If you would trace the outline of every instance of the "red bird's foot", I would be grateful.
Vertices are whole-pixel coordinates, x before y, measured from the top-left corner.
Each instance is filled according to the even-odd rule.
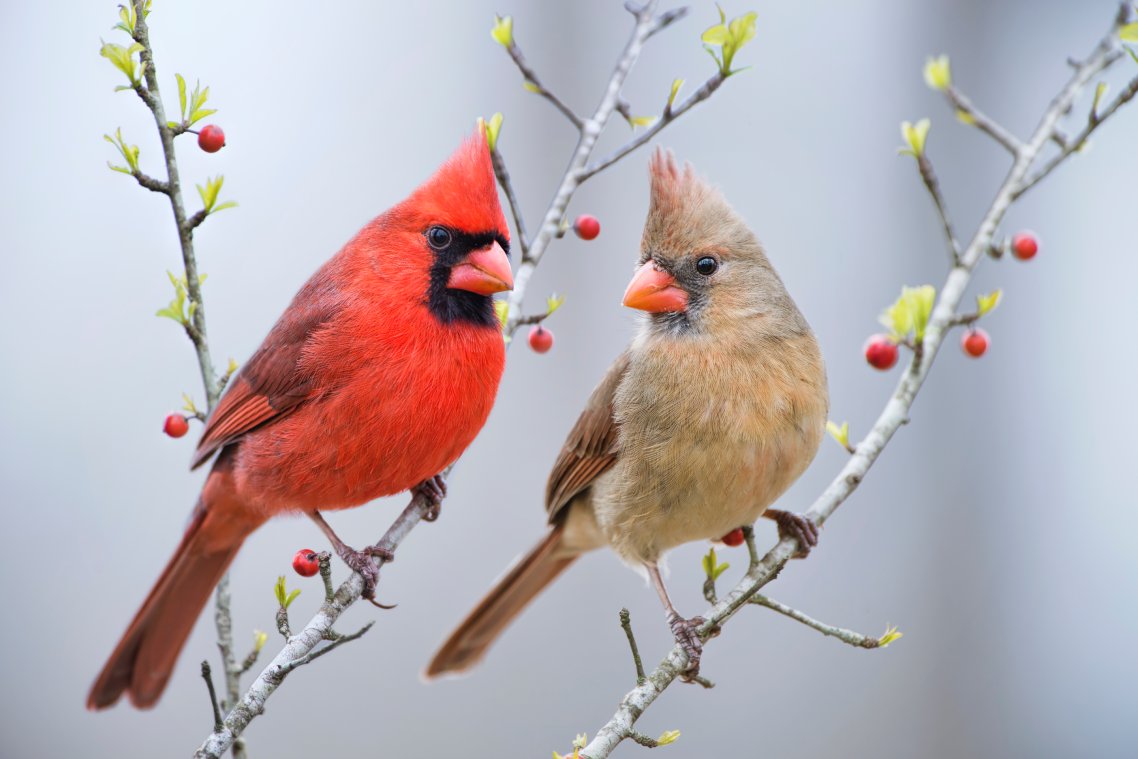
[[[809,554],[811,549],[818,544],[819,534],[819,528],[809,519],[799,514],[775,509],[767,509],[762,515],[776,522],[780,540],[789,537],[795,538],[799,544],[799,548],[793,558],[804,558]]]
[[[684,651],[688,658],[688,665],[680,677],[686,682],[692,682],[699,674],[703,642],[697,630],[707,620],[698,616],[686,619],[674,612],[669,615],[668,622],[676,642]]]
[[[432,522],[437,520],[441,511],[441,503],[447,494],[447,486],[442,474],[438,474],[418,484],[412,491],[415,496],[420,496],[428,500],[429,508],[423,517],[423,521]]]
[[[341,543],[337,548],[337,553],[347,566],[363,578],[364,586],[361,596],[379,608],[384,609],[393,609],[395,605],[385,605],[378,602],[375,593],[379,577],[379,569],[373,561],[373,557],[381,558],[384,562],[392,562],[395,557],[392,551],[375,546],[369,546],[357,551]]]
[[[372,558],[379,558],[386,562],[392,562],[395,557],[393,552],[377,545],[367,547],[361,550],[354,549],[343,542],[318,511],[309,512],[310,518],[317,524],[331,543],[336,553],[347,566],[363,578],[364,586],[361,596],[379,608],[390,609],[395,607],[381,604],[375,600],[375,591],[379,576],[379,570]]]

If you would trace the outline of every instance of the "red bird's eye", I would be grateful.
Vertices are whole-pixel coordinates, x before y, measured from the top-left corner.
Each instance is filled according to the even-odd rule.
[[[452,240],[452,236],[449,230],[440,226],[433,226],[427,232],[427,239],[432,248],[438,250],[442,250],[449,246]]]

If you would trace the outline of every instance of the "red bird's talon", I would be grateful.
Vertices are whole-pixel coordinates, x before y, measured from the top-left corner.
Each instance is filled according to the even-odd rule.
[[[374,596],[370,597],[362,596],[374,606],[380,609],[387,610],[391,610],[396,608],[398,604],[385,605],[375,600]]]
[[[447,486],[444,478],[440,473],[422,482],[413,489],[413,493],[424,498],[428,501],[428,509],[423,515],[422,520],[428,522],[433,522],[437,520],[441,512],[441,503],[447,494]]]

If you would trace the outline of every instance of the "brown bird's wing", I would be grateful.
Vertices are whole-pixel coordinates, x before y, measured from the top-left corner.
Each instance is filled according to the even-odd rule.
[[[590,396],[583,411],[568,437],[551,472],[546,491],[546,507],[551,523],[558,520],[567,504],[577,495],[587,488],[616,462],[618,454],[618,427],[613,417],[613,397],[629,365],[629,353],[627,349],[613,364]]]
[[[246,433],[268,422],[288,414],[310,395],[316,380],[313,374],[300,368],[300,360],[305,346],[316,331],[331,319],[339,309],[335,299],[326,293],[309,293],[314,284],[310,282],[297,296],[248,363],[233,377],[227,391],[209,417],[191,464],[192,470],[204,463],[217,451]]]

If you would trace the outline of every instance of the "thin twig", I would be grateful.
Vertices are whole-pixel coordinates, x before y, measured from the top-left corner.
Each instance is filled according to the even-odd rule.
[[[323,582],[325,594],[325,602],[330,602],[333,598],[335,593],[332,582],[331,573],[331,554],[326,551],[318,553],[317,557],[319,566],[319,572]]]
[[[1024,148],[1020,140],[999,124],[975,107],[969,99],[951,84],[944,89],[947,98],[956,112],[966,114],[974,125],[987,134],[1006,149],[1014,158]]]
[[[923,181],[933,201],[941,221],[949,252],[951,266],[958,266],[960,255],[959,245],[952,228],[944,199],[932,163],[923,151],[916,156],[918,168]]]
[[[195,341],[199,367],[206,394],[208,410],[212,410],[218,399],[217,379],[210,354],[208,343],[205,312],[193,243],[192,229],[187,223],[174,145],[174,135],[168,124],[161,97],[144,8],[146,0],[132,0],[136,17],[134,38],[142,47],[140,59],[145,71],[146,87],[139,86],[134,89],[153,114],[161,141],[167,170],[166,193],[169,197],[178,232],[186,278],[186,289],[189,300],[196,305],[192,318],[192,324],[200,339]]]
[[[1026,180],[1015,196],[1017,199],[1037,184],[1050,173],[1071,154],[1080,150],[1085,146],[1089,137],[1106,119],[1138,94],[1138,77],[1134,77],[1127,86],[1111,103],[1106,110],[1096,114],[1092,112],[1087,124],[1076,136],[1068,140],[1066,146],[1034,175]]]
[[[533,92],[542,96],[554,105],[580,132],[584,125],[581,118],[552,92],[543,86],[537,74],[529,65],[515,41],[511,40],[506,49],[509,54]]]
[[[516,196],[509,173],[504,160],[496,147],[491,153],[492,163],[497,180],[506,195],[513,217],[517,234],[516,240],[521,252],[521,259],[525,260],[528,256],[529,245],[527,232],[520,204]]]
[[[217,731],[221,729],[222,721],[221,711],[217,700],[210,664],[206,659],[201,662],[201,675],[206,684],[212,708],[214,723],[213,730]]]
[[[631,626],[630,618],[630,614],[627,608],[622,608],[619,615],[621,626],[626,634],[633,659],[637,675],[637,684],[642,685],[645,681],[645,674],[638,648]]]
[[[666,119],[659,121],[638,138],[602,162],[603,166],[591,167],[589,163],[598,139],[608,123],[618,104],[621,90],[647,39],[683,15],[679,10],[656,15],[657,0],[650,0],[642,6],[629,7],[635,18],[633,31],[611,75],[603,97],[592,116],[583,122],[580,137],[557,190],[545,213],[541,225],[515,274],[515,286],[509,297],[509,316],[503,332],[512,337],[519,325],[525,291],[529,280],[552,240],[558,238],[569,202],[581,183],[642,145],[669,123],[698,102],[708,97],[723,82],[719,73]]]
[[[750,598],[750,603],[771,609],[814,629],[826,636],[832,636],[852,646],[869,649],[881,647],[881,640],[877,637],[864,635],[851,630],[825,624],[808,616],[800,611],[760,594],[756,594]]]
[[[922,356],[914,356],[910,371],[904,372],[878,419],[835,478],[804,514],[820,526],[852,495],[897,430],[907,421],[909,411],[925,380],[980,259],[987,252],[995,232],[1016,197],[1017,192],[1059,121],[1088,82],[1116,59],[1118,20],[1052,101],[1028,143],[1024,144],[956,267],[951,269],[941,290],[924,337]],[[668,686],[687,669],[687,655],[678,645],[669,652],[642,684],[625,695],[611,719],[600,729],[581,753],[592,759],[605,759],[632,731],[636,721]],[[757,564],[753,565],[728,595],[701,615],[708,621],[699,629],[702,634],[724,623],[777,575],[798,549],[796,538],[781,539]]]
[[[280,673],[281,676],[315,660],[346,643],[359,639],[373,627],[375,621],[370,621],[361,628],[352,634],[342,635],[331,633],[329,645],[322,647],[284,665]]]
[[[638,136],[606,157],[588,165],[578,175],[578,181],[583,182],[594,175],[604,170],[641,146],[650,141],[673,121],[699,103],[709,98],[723,83],[726,79],[722,73],[717,71],[694,93],[685,100],[678,108],[666,108],[658,120]]]

